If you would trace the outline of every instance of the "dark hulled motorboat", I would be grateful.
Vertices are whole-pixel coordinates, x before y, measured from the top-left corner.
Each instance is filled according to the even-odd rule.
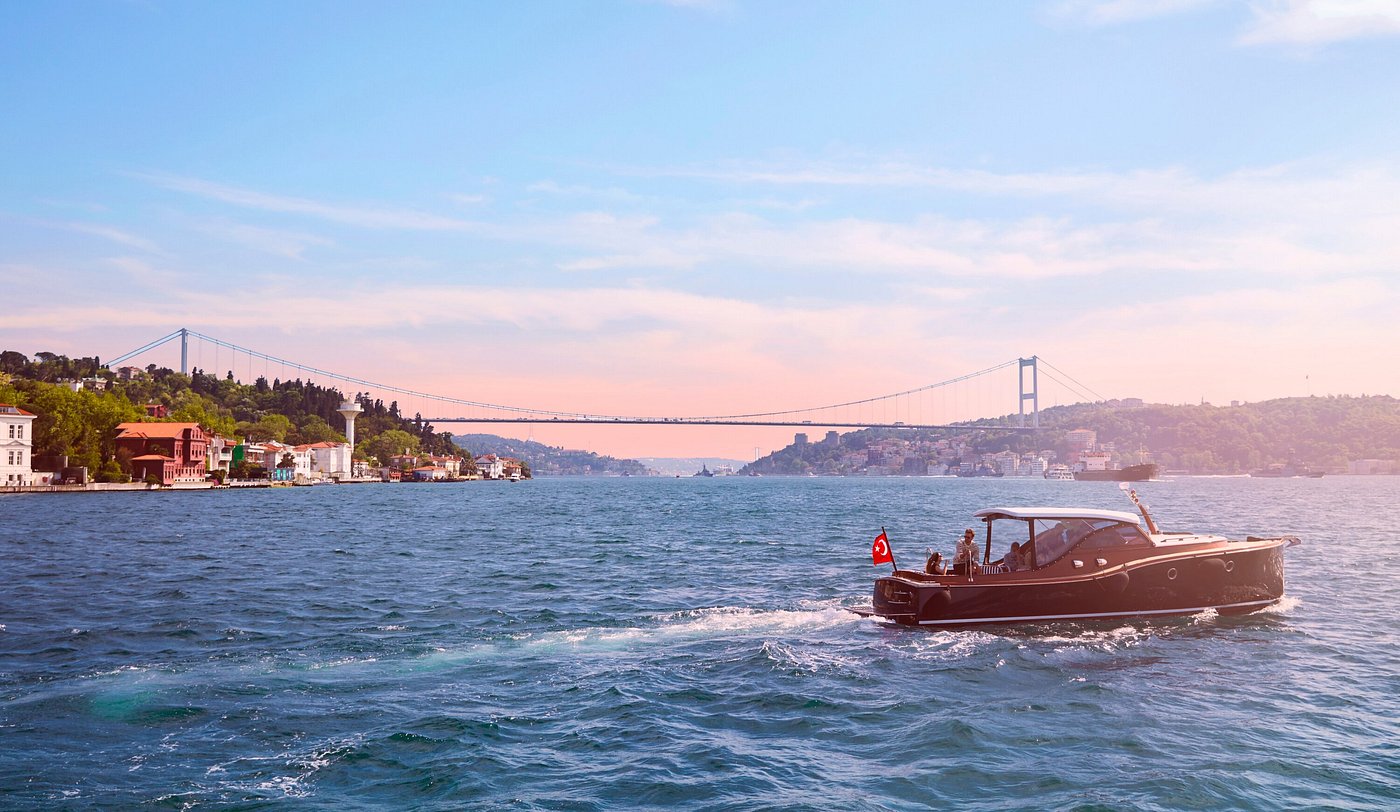
[[[931,559],[924,571],[898,570],[876,580],[872,606],[854,610],[905,625],[954,625],[1192,614],[1211,609],[1227,614],[1254,612],[1277,602],[1284,594],[1284,548],[1300,542],[1293,536],[1232,540],[1216,535],[1158,531],[1146,509],[1139,505],[1148,528],[1142,529],[1135,514],[1109,510],[1036,507],[996,507],[975,513],[987,525],[979,562],[941,573]],[[995,542],[1025,544],[1023,554],[991,558]]]

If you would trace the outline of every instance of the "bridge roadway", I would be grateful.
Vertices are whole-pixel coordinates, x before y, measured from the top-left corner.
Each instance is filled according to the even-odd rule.
[[[855,422],[730,420],[715,420],[680,418],[604,418],[516,417],[508,418],[424,417],[422,422],[435,424],[462,423],[620,425],[657,425],[672,426],[681,425],[822,428],[860,428],[983,430],[1022,432],[1037,432],[1037,427],[998,426],[992,427],[961,424],[942,424]]]

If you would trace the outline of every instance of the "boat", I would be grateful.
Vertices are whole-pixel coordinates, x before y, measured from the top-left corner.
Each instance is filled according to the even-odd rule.
[[[1057,464],[1049,467],[1044,474],[1044,479],[1071,481],[1075,478],[1072,471],[1068,466],[1061,464]]]
[[[1043,622],[1182,615],[1214,610],[1222,614],[1245,614],[1277,603],[1284,594],[1284,549],[1301,542],[1294,536],[1249,537],[1239,541],[1208,533],[1160,532],[1145,506],[1130,492],[1146,526],[1133,513],[1089,508],[1033,507],[991,507],[973,514],[986,525],[978,562],[949,571],[932,555],[922,571],[899,569],[875,581],[872,605],[851,610],[897,624],[913,626],[958,626],[974,624]],[[997,543],[1025,542],[1024,556],[991,557]]]
[[[693,477],[703,477],[707,478],[712,477],[716,474],[708,470],[707,465],[702,463],[702,469],[691,475]]]
[[[1291,478],[1296,477],[1319,478],[1324,476],[1325,471],[1316,471],[1303,466],[1279,464],[1272,464],[1263,469],[1259,469],[1251,472],[1250,477],[1269,478]]]
[[[1086,481],[1111,481],[1124,482],[1147,481],[1157,478],[1158,466],[1154,463],[1138,464],[1119,469],[1082,470],[1073,472],[1072,476],[1075,480]]]

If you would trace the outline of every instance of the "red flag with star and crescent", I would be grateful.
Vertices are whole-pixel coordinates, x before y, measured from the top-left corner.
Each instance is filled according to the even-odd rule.
[[[883,530],[874,540],[872,547],[872,559],[873,565],[878,565],[884,563],[893,563],[893,559],[886,534]]]

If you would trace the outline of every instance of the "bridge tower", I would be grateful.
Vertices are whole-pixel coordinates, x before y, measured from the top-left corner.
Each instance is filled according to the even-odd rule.
[[[1025,427],[1025,404],[1028,399],[1032,402],[1032,428],[1039,428],[1038,411],[1038,356],[1033,356],[1028,359],[1023,358],[1018,359],[1019,399],[1019,426]],[[1031,370],[1031,390],[1027,391],[1026,386],[1025,371],[1028,366]]]
[[[181,344],[181,372],[184,376],[189,374],[188,363],[188,334],[189,332],[187,328],[181,328],[179,332]]]

